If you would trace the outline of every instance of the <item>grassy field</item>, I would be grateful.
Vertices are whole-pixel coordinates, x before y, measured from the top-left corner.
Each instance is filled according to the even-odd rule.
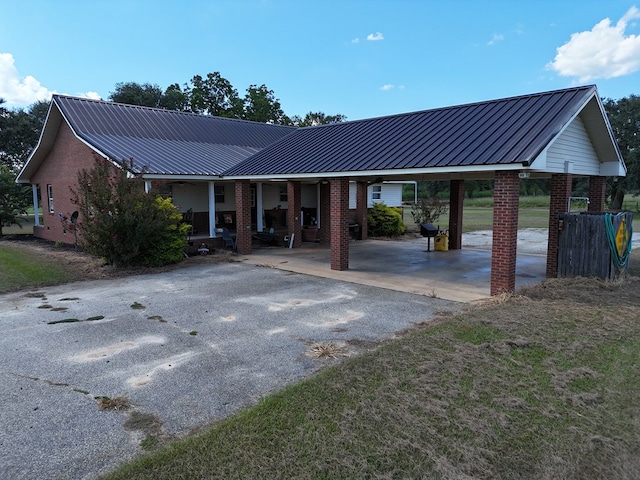
[[[17,288],[30,288],[43,285],[47,285],[66,282],[71,280],[72,276],[68,270],[56,262],[44,257],[34,258],[32,254],[17,247],[9,246],[0,244],[0,292],[14,290]]]

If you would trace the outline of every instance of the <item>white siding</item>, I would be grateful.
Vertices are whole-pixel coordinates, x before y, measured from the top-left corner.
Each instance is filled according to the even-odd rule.
[[[375,200],[375,203],[383,202],[388,206],[398,207],[402,205],[402,194],[403,184],[397,183],[382,183],[381,197],[380,200]],[[349,209],[356,209],[356,195],[357,189],[356,182],[349,182]],[[367,189],[367,198],[368,208],[373,207],[374,200],[372,198],[372,185],[369,185]]]
[[[565,162],[571,162],[571,169],[570,173],[581,175],[600,175],[600,164],[583,122],[579,116],[574,119],[548,149],[546,160],[546,166],[549,170],[561,173],[565,171]]]

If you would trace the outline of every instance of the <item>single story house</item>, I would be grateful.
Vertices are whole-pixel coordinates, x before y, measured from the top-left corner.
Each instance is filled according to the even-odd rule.
[[[304,228],[316,228],[318,237],[331,245],[331,267],[336,270],[348,269],[349,221],[358,222],[366,239],[366,213],[372,202],[390,199],[402,181],[450,180],[449,249],[461,248],[464,179],[494,179],[494,202],[491,294],[514,290],[519,183],[521,178],[551,177],[547,274],[554,277],[557,270],[558,213],[566,210],[573,176],[589,176],[590,210],[603,211],[607,177],[625,176],[626,170],[595,85],[572,88],[383,117],[304,128],[265,124],[54,95],[40,140],[16,181],[33,185],[34,206],[43,205],[44,223],[35,227],[36,236],[68,243],[57,213],[69,214],[75,209],[68,195],[80,169],[92,168],[94,153],[112,161],[131,160],[135,171],[141,173],[150,186],[160,185],[182,211],[193,210],[194,227],[214,238],[217,226],[225,225],[237,231],[237,251],[246,255],[252,252],[252,233],[276,227],[286,228],[299,246]]]

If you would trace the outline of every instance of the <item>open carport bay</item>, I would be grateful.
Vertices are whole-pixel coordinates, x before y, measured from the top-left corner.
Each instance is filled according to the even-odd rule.
[[[205,263],[164,273],[64,285],[0,296],[0,393],[2,414],[0,422],[1,470],[3,478],[22,479],[41,478],[62,479],[94,478],[143,451],[140,444],[150,432],[161,437],[181,436],[253,403],[263,395],[303,378],[335,360],[311,355],[313,345],[331,343],[347,356],[416,324],[463,308],[461,303],[239,263],[215,264]],[[125,398],[132,404],[129,410],[99,410],[96,397]]]

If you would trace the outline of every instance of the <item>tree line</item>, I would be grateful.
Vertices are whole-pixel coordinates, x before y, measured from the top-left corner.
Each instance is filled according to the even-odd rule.
[[[231,118],[241,119],[251,121],[303,127],[344,121],[347,117],[341,114],[327,115],[322,112],[309,112],[303,117],[296,115],[290,117],[284,113],[279,99],[275,96],[274,92],[265,85],[252,84],[246,90],[244,97],[241,97],[236,88],[218,72],[212,72],[203,77],[197,74],[182,86],[175,82],[163,90],[158,84],[127,82],[117,83],[114,91],[110,93],[109,100],[114,102]]]

